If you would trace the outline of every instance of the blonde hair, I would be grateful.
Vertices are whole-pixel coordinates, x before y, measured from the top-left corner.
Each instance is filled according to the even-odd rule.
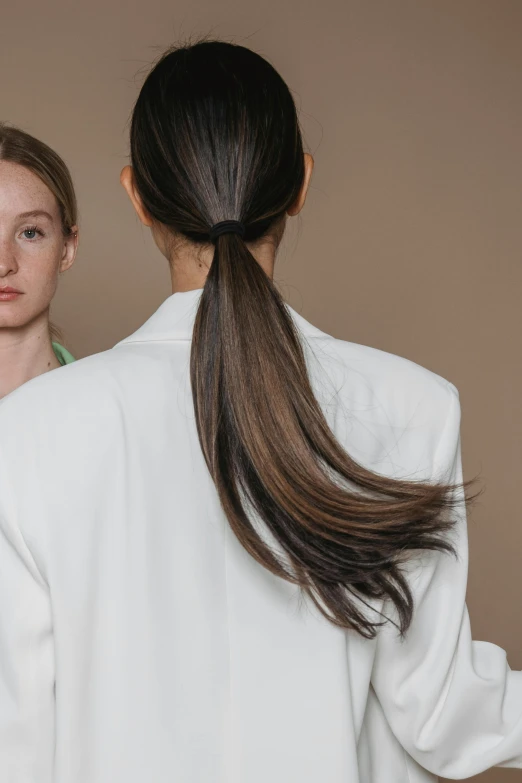
[[[76,223],[78,217],[76,196],[71,176],[67,166],[61,157],[47,145],[19,128],[0,122],[0,160],[19,164],[30,170],[43,181],[55,196],[59,206],[64,234],[69,234]]]

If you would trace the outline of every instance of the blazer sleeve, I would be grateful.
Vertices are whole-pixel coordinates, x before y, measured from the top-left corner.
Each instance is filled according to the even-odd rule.
[[[452,779],[467,778],[495,766],[522,768],[522,672],[509,670],[504,650],[492,644],[472,640],[466,598],[468,549],[465,508],[460,491],[454,535],[458,557],[434,552],[423,557],[420,566],[411,570],[411,586],[415,601],[414,620],[402,642],[396,630],[387,624],[378,635],[372,683],[392,730],[407,752],[422,766],[435,774]],[[460,438],[460,405],[456,388],[449,386],[447,412],[433,463],[433,476],[457,483],[462,481]]]
[[[17,525],[15,503],[11,496],[6,466],[0,455],[0,782],[9,783],[52,783],[54,750],[54,659],[50,597],[47,585],[38,569],[21,532]]]

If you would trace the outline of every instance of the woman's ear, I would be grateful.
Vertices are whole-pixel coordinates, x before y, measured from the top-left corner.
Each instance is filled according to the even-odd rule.
[[[120,176],[120,182],[126,191],[140,220],[145,226],[150,227],[153,225],[153,220],[143,205],[135,184],[132,166],[128,165],[122,169]]]
[[[73,264],[75,260],[78,247],[78,225],[73,225],[70,229],[69,233],[65,236],[63,252],[59,270],[60,274],[68,270]]]
[[[304,153],[304,168],[305,170],[304,177],[301,189],[297,198],[293,205],[286,211],[289,216],[296,216],[302,209],[305,203],[309,187],[314,165],[314,161],[312,157],[309,153]]]

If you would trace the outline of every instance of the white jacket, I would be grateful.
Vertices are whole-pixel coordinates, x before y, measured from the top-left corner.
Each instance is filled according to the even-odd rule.
[[[431,552],[409,568],[416,606],[413,624],[404,642],[390,624],[372,642],[331,625],[290,586],[255,563],[231,534],[201,453],[194,421],[188,366],[192,326],[201,291],[171,295],[143,327],[116,347],[37,378],[4,399],[0,407],[0,783],[425,783],[437,775],[463,779],[496,764],[522,768],[522,673],[509,671],[503,649],[472,640],[466,607],[467,551],[465,514],[461,507],[457,533],[458,558]],[[334,432],[354,458],[375,471],[398,477],[461,480],[458,394],[450,383],[405,359],[331,338],[291,312],[307,343],[313,384]]]

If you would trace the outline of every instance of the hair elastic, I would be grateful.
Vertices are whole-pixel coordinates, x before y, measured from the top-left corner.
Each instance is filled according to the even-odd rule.
[[[236,220],[228,220],[226,221],[219,222],[212,226],[209,232],[210,240],[214,243],[218,237],[224,234],[230,233],[234,233],[244,237],[245,233],[245,228],[244,224]]]

